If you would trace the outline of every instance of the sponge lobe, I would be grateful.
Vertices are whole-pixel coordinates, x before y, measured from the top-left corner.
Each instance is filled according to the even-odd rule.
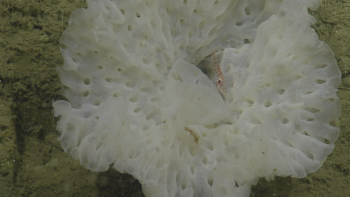
[[[290,16],[272,16],[258,27],[255,42],[239,49],[225,49],[223,53],[222,66],[230,68],[230,73],[233,77],[233,87],[229,93],[228,101],[236,113],[237,127],[247,135],[259,125],[271,124],[278,132],[273,138],[282,150],[294,149],[298,152],[282,153],[285,155],[293,153],[290,157],[296,163],[290,162],[287,168],[280,166],[274,173],[278,175],[283,175],[287,172],[291,175],[297,177],[304,177],[309,172],[318,169],[324,159],[332,150],[334,141],[338,138],[339,130],[334,124],[340,114],[340,105],[338,97],[336,96],[337,88],[340,83],[340,73],[332,52],[328,46],[319,40],[314,30],[310,28],[308,23],[304,23],[303,20],[293,20],[298,17],[296,12]],[[290,171],[290,167],[294,170]]]

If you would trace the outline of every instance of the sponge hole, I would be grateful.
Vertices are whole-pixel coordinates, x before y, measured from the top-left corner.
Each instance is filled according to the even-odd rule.
[[[87,97],[89,95],[89,91],[84,91],[83,94],[84,97]]]
[[[158,86],[158,85],[160,81],[156,80],[153,80],[152,83],[154,86]]]
[[[268,101],[264,104],[265,107],[269,107],[273,104],[269,101]]]
[[[282,120],[282,124],[286,124],[290,121],[286,118],[283,118]]]
[[[160,99],[157,97],[155,97],[151,99],[151,103],[152,102],[160,103],[159,102]]]
[[[93,101],[92,102],[93,105],[98,106],[101,102],[101,100],[99,99],[97,99]]]
[[[277,93],[281,95],[286,91],[284,89],[280,89],[276,91],[278,92]]]
[[[318,84],[324,84],[326,81],[327,80],[317,79],[316,82]]]
[[[253,105],[254,103],[255,102],[249,99],[245,98],[244,101],[245,102],[249,105],[249,107]]]
[[[142,89],[141,87],[141,92],[145,92],[146,93],[150,92],[151,88],[149,87],[143,87]]]
[[[130,99],[131,102],[136,102],[138,100],[137,96],[132,96]]]
[[[163,67],[158,63],[155,64],[155,65],[157,69],[157,70],[161,72],[163,69]]]
[[[251,11],[249,7],[246,7],[245,10],[246,15],[250,15],[251,13]]]
[[[184,25],[185,24],[185,20],[183,19],[180,20],[180,25]]]
[[[210,144],[207,148],[212,151],[213,151],[213,144]]]
[[[182,190],[186,189],[187,185],[187,181],[185,178],[181,183]]]
[[[152,75],[148,73],[142,73],[142,77],[144,78],[148,81],[150,81],[152,79]]]
[[[229,140],[226,138],[224,138],[224,142],[223,142],[225,146],[229,145]]]
[[[90,79],[89,78],[85,78],[87,79],[84,79],[84,83],[87,85],[91,84],[90,83]]]
[[[213,184],[213,179],[210,175],[207,180],[209,185],[212,186]]]
[[[190,168],[191,173],[194,174],[194,166],[191,165]]]
[[[319,110],[315,108],[305,108],[305,110],[311,112],[312,113],[316,113],[320,111],[321,110]]]
[[[307,91],[309,92],[305,92],[305,94],[310,94],[314,92],[312,91]]]
[[[316,120],[314,118],[310,117],[302,117],[303,120],[310,122]]]
[[[202,163],[205,165],[207,165],[207,157],[204,155],[203,154]]]
[[[305,120],[310,121],[314,121],[316,119],[309,117]]]
[[[308,60],[305,60],[301,63],[305,65],[309,64],[309,61]]]
[[[249,120],[250,123],[258,125],[262,124],[262,122],[256,117],[251,117],[253,118]]]
[[[136,107],[134,110],[135,113],[139,113],[141,110],[141,108],[140,107]]]
[[[321,69],[326,67],[328,65],[324,64],[320,64],[315,66],[317,67],[315,68]]]
[[[132,88],[133,86],[133,84],[129,82],[125,83],[125,84],[128,88]]]
[[[303,78],[299,75],[294,75],[293,78],[295,80],[299,80],[297,79]]]
[[[154,112],[152,112],[147,115],[146,116],[146,120],[148,120],[155,116],[156,113]]]

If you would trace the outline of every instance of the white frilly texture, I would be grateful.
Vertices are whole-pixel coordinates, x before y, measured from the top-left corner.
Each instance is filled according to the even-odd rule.
[[[65,151],[87,168],[96,171],[103,171],[112,166],[119,171],[129,173],[139,180],[147,197],[231,197],[249,196],[250,188],[261,177],[271,180],[276,176],[303,177],[319,168],[330,153],[339,134],[339,128],[335,126],[340,114],[340,103],[336,94],[341,75],[335,59],[328,45],[319,40],[311,26],[316,20],[308,13],[308,9],[315,10],[318,6],[318,0],[87,0],[88,8],[73,11],[68,26],[61,39],[61,49],[65,64],[58,68],[63,94],[68,100],[54,102],[55,116],[61,117],[56,127],[61,134],[59,139]],[[222,80],[223,86],[214,86],[218,79]],[[214,66],[222,71],[224,78],[215,71]]]

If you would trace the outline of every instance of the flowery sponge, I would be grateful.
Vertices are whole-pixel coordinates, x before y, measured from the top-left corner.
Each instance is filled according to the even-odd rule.
[[[308,9],[315,10],[318,6],[318,0],[87,0],[88,8],[74,11],[60,42],[65,65],[58,67],[63,95],[68,99],[54,102],[55,116],[61,117],[56,127],[61,134],[59,139],[65,151],[87,168],[96,171],[103,171],[112,166],[119,171],[131,174],[140,181],[145,195],[149,197],[200,197],[249,196],[250,188],[261,176],[269,180],[277,176],[303,177],[319,168],[330,153],[339,134],[339,129],[334,125],[340,114],[340,104],[336,94],[341,75],[333,54],[328,45],[319,40],[311,26],[316,20],[308,13]]]

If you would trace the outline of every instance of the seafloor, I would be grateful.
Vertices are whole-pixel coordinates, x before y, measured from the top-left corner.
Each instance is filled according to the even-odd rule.
[[[122,197],[143,196],[140,184],[129,175],[124,175],[112,170],[102,173],[93,173],[85,169],[60,148],[60,144],[56,139],[59,135],[55,130],[56,120],[53,116],[52,100],[64,99],[60,94],[60,84],[56,72],[56,66],[64,64],[60,53],[59,40],[66,27],[71,12],[78,8],[86,7],[85,0],[0,0],[0,197],[53,196],[75,196],[94,197],[115,196]],[[334,52],[342,73],[342,84],[339,88],[339,96],[341,100],[342,112],[340,119],[341,132],[333,151],[324,164],[317,172],[309,174],[306,178],[299,179],[287,177],[268,182],[262,179],[253,188],[251,196],[316,197],[314,196],[337,197],[350,196],[350,112],[350,75],[350,31],[350,0],[323,0],[317,12],[311,12],[318,20],[314,27],[322,40],[328,43]]]

